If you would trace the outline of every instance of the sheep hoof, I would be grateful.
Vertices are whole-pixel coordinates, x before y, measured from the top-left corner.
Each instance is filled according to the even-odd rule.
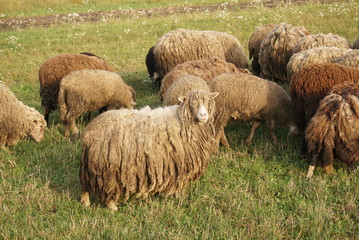
[[[117,211],[118,209],[117,205],[116,204],[112,199],[107,205],[107,209],[108,208],[113,211]]]
[[[87,192],[82,192],[81,197],[81,202],[85,207],[89,207],[90,205],[89,193]]]

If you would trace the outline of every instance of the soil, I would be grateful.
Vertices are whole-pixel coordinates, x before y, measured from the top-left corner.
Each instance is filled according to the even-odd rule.
[[[309,1],[303,0],[283,0],[281,1],[272,0],[268,1],[261,1],[258,3],[253,2],[239,3],[227,3],[196,6],[181,6],[157,8],[134,10],[135,9],[122,10],[118,10],[106,12],[90,12],[82,13],[60,14],[47,16],[33,17],[10,18],[0,19],[0,31],[6,31],[14,29],[22,29],[30,27],[46,27],[65,23],[84,22],[94,22],[102,20],[127,18],[134,17],[164,16],[176,13],[198,13],[207,11],[212,12],[220,10],[234,10],[250,8],[262,6],[265,7],[274,7],[285,4],[295,4],[297,5],[304,4]]]

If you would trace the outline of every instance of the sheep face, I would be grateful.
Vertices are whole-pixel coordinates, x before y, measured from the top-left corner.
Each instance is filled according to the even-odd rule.
[[[29,133],[33,139],[37,142],[41,142],[44,137],[44,134],[46,126],[46,122],[44,121],[35,119],[34,121],[33,119],[33,126]]]
[[[217,92],[208,93],[208,92],[201,90],[197,90],[190,93],[186,96],[183,96],[178,98],[182,105],[183,104],[188,104],[189,106],[190,112],[193,117],[195,122],[206,124],[210,117],[212,117],[214,111],[213,109],[214,105],[212,100],[220,94]]]

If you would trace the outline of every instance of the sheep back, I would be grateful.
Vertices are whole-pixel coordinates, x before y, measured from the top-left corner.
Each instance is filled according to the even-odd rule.
[[[357,50],[353,50],[348,52],[344,54],[340,57],[333,62],[346,66],[353,67],[359,69],[359,49]]]
[[[45,61],[41,66],[39,70],[40,93],[41,99],[41,103],[45,108],[45,118],[47,122],[49,114],[57,108],[58,95],[59,89],[59,85],[62,78],[69,73],[73,71],[85,69],[100,69],[110,71],[115,71],[110,64],[104,60],[96,56],[92,56],[85,54],[60,54]]]
[[[258,61],[259,60],[259,56],[260,46],[262,42],[266,35],[276,27],[279,25],[277,24],[267,24],[265,25],[256,27],[256,28],[252,34],[251,35],[248,44],[249,55],[249,59],[252,59],[251,66],[252,71],[256,74],[254,75],[259,75],[260,73],[260,65]]]
[[[164,94],[163,105],[166,106],[179,104],[180,102],[178,98],[182,96],[185,96],[190,92],[194,90],[199,89],[209,92],[210,92],[210,89],[206,81],[199,77],[191,75],[186,75],[182,77],[181,77],[174,82],[168,89]]]
[[[209,59],[213,57],[218,57],[225,60],[225,55],[221,44],[214,35],[206,34],[202,31],[183,29],[177,29],[164,34],[157,42],[154,49],[154,57],[160,80],[172,69],[178,64],[193,60],[204,59]]]
[[[333,63],[335,62],[344,55],[354,50],[346,48],[328,47],[317,47],[319,48],[314,48],[306,50],[293,54],[289,61],[287,65],[287,78],[291,81],[292,76],[305,66],[313,64],[328,63]]]
[[[163,78],[159,92],[161,101],[162,101],[165,94],[170,85],[178,79],[186,75],[191,75],[199,77],[206,81],[207,83],[211,82],[214,77],[226,72],[237,72],[241,71],[246,72],[250,72],[245,69],[237,69],[235,65],[227,62],[219,58],[215,57],[210,59],[203,59],[184,62],[186,63],[179,64]]]
[[[323,166],[328,175],[332,173],[332,165],[334,156],[349,165],[351,165],[359,162],[359,139],[356,131],[359,129],[359,84],[347,82],[345,83],[334,86],[329,94],[321,101],[317,111],[310,121],[306,130],[305,138],[308,144],[308,151],[312,160],[311,165],[315,167],[317,164]],[[308,177],[311,177],[310,173]]]
[[[194,91],[189,94],[184,102],[179,105],[171,106],[152,110],[147,107],[141,110],[129,110],[125,109],[108,111],[95,118],[86,128],[82,136],[83,146],[80,173],[80,179],[83,191],[92,193],[99,198],[101,202],[107,205],[111,202],[127,201],[130,196],[137,198],[145,198],[149,195],[156,193],[163,195],[178,194],[187,186],[190,181],[198,179],[204,171],[210,160],[211,149],[215,143],[214,138],[213,114],[215,110],[215,104],[213,98],[209,98],[210,94],[203,91]],[[195,122],[191,109],[195,100],[207,102],[209,118],[206,124]]]
[[[25,105],[20,101],[16,97],[6,85],[0,84],[0,147],[3,148],[16,144],[20,139],[30,134],[36,142],[40,142],[43,139],[46,126],[46,122],[41,114],[34,108]]]
[[[294,74],[290,83],[290,93],[296,112],[297,126],[304,131],[308,122],[315,113],[319,105],[320,100],[324,98],[333,86],[346,81],[355,82],[359,82],[359,70],[354,68],[332,63],[323,63],[319,64],[307,65],[298,72]]]
[[[348,40],[344,37],[330,33],[328,34],[319,33],[317,34],[313,34],[305,36],[300,39],[299,40],[295,46],[293,50],[293,54],[296,53],[309,49],[319,47],[331,47],[346,48],[350,48],[350,44]]]
[[[286,67],[289,60],[293,53],[294,46],[296,45],[299,39],[309,34],[309,33],[303,26],[299,27],[284,23],[279,24],[279,25],[266,35],[261,44],[259,55],[259,62],[261,70],[260,76],[264,78],[284,81],[284,82],[288,81],[287,78],[287,72]]]

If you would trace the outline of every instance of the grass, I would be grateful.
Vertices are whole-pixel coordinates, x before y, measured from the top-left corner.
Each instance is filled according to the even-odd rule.
[[[279,144],[273,145],[268,131],[264,126],[258,129],[252,145],[248,146],[241,143],[249,131],[248,123],[230,123],[226,130],[232,149],[221,148],[219,154],[214,156],[206,172],[200,180],[191,184],[181,198],[152,196],[145,200],[132,200],[120,206],[119,212],[113,213],[104,208],[94,198],[92,207],[84,208],[79,202],[80,185],[78,177],[81,142],[68,140],[62,135],[63,131],[57,112],[49,116],[52,123],[41,143],[26,139],[5,151],[0,151],[0,238],[5,239],[226,239],[357,239],[359,232],[357,224],[359,219],[358,201],[358,171],[348,172],[343,164],[335,162],[336,175],[328,177],[319,167],[310,181],[305,178],[308,165],[299,153],[301,140],[287,137],[287,129],[277,128]],[[358,34],[358,7],[355,1],[340,1],[332,4],[285,5],[270,9],[262,7],[233,11],[229,9],[213,12],[178,14],[174,13],[168,16],[155,15],[150,18],[137,17],[94,23],[71,23],[45,28],[34,27],[27,29],[0,32],[0,81],[10,87],[19,99],[43,112],[40,102],[37,72],[42,62],[55,55],[66,52],[92,52],[108,60],[128,84],[134,87],[138,94],[138,107],[160,105],[157,90],[151,87],[144,62],[147,51],[163,33],[176,28],[209,29],[229,32],[235,36],[246,46],[249,38],[256,26],[267,23],[287,22],[296,25],[303,25],[312,33],[333,33],[346,37],[352,43]],[[74,12],[71,3],[67,8],[59,6],[62,11]],[[87,122],[78,121],[80,132]],[[33,16],[39,11],[34,9],[25,15]],[[188,4],[199,4],[203,1],[188,1]],[[116,8],[115,4],[109,1],[110,8]],[[177,1],[168,1],[168,5]]]

